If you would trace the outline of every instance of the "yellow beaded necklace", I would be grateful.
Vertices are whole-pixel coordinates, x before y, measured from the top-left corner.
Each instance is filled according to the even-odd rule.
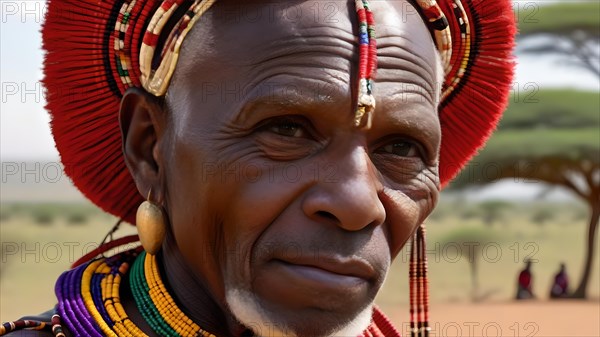
[[[143,252],[130,264],[132,259],[99,259],[88,264],[83,271],[80,280],[81,297],[88,313],[81,313],[79,318],[88,322],[84,325],[97,327],[104,336],[117,337],[148,337],[143,331],[133,323],[125,311],[121,303],[119,294],[121,281],[131,268],[129,279],[133,296],[142,315],[153,330],[160,335],[183,337],[216,337],[215,335],[203,329],[191,320],[176,304],[172,297],[168,292],[162,280],[155,256]],[[80,335],[87,336],[100,336],[89,332]],[[71,327],[74,333],[79,333],[77,327]],[[82,325],[83,330],[87,329]]]

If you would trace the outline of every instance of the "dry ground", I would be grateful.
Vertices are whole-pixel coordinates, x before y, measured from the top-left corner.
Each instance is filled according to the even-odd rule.
[[[582,301],[546,301],[551,277],[560,262],[566,261],[573,285],[578,281],[583,252],[583,235],[585,231],[585,211],[551,205],[555,216],[542,225],[532,224],[529,213],[522,208],[512,206],[506,210],[506,216],[490,227],[482,226],[477,216],[469,215],[470,209],[458,205],[442,205],[438,215],[428,222],[428,237],[432,300],[431,316],[432,322],[431,337],[478,336],[600,336],[600,281],[598,263],[594,268],[588,292],[594,300]],[[114,223],[115,219],[85,206],[36,207],[32,212],[28,206],[18,205],[1,208],[0,243],[7,249],[1,257],[0,272],[0,320],[8,320],[45,311],[54,305],[53,283],[61,272],[77,257],[93,248]],[[407,278],[406,264],[408,253],[403,251],[394,264],[377,302],[403,332],[408,337]],[[491,234],[483,238],[482,247],[487,248],[479,254],[479,303],[471,304],[471,276],[468,261],[451,248],[461,246],[447,240],[466,228]],[[516,276],[526,257],[534,258],[534,288],[540,300],[526,302],[512,302]],[[131,226],[125,226],[125,235],[135,231]],[[596,262],[600,260],[600,256],[596,255]]]
[[[519,337],[531,336],[542,337],[600,337],[600,301],[585,301],[567,300],[565,301],[551,301],[505,302],[475,304],[463,303],[441,303],[433,304],[431,311],[431,337],[470,337],[481,336],[490,337],[494,336]],[[402,331],[402,336],[409,336],[407,323],[408,313],[405,307],[401,308],[392,308],[388,306],[381,306]]]

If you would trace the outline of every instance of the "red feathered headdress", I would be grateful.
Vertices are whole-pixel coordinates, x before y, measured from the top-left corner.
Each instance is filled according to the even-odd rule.
[[[165,88],[152,84],[152,76],[176,62],[176,55],[169,55],[202,13],[213,2],[204,0],[49,0],[47,15],[43,30],[43,47],[47,51],[44,66],[48,110],[52,117],[52,132],[66,172],[86,197],[105,210],[131,223],[135,223],[135,211],[144,198],[139,194],[123,159],[118,114],[121,97],[129,86],[143,87],[150,92],[160,95]],[[431,29],[445,66],[445,81],[442,88],[443,95],[439,110],[442,132],[442,141],[440,159],[440,178],[443,185],[447,184],[484,143],[494,129],[506,105],[513,74],[512,52],[516,30],[510,0],[416,0]],[[168,24],[170,32],[164,36],[157,33],[173,16],[178,22]],[[154,54],[160,55],[158,66]]]

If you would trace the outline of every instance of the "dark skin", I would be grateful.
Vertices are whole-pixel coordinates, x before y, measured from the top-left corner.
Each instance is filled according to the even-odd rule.
[[[288,1],[279,5],[250,2],[234,5],[248,13],[271,13],[256,20],[234,20],[227,1],[220,1],[210,10],[187,37],[166,99],[158,99],[139,89],[129,89],[123,98],[120,112],[125,160],[142,196],[152,191],[152,201],[162,206],[169,221],[169,231],[158,257],[170,291],[180,307],[203,328],[219,336],[236,336],[251,326],[256,334],[269,335],[272,327],[300,336],[325,336],[338,330],[371,305],[395,256],[436,205],[439,191],[437,167],[441,134],[437,111],[438,83],[441,70],[430,34],[412,6],[405,1],[373,2],[378,39],[378,66],[375,89],[377,104],[370,129],[353,124],[356,99],[356,20],[353,2],[336,2],[335,16],[323,9],[316,18],[314,8],[324,4],[310,1]],[[233,309],[235,293],[261,309],[265,323],[250,315],[251,322],[239,322],[247,317]],[[134,322],[153,337],[125,288],[122,302]],[[306,13],[291,21],[291,8]]]
[[[437,169],[440,129],[432,84],[437,78],[435,51],[428,31],[418,15],[405,15],[407,2],[373,2],[377,25],[379,62],[376,85],[377,108],[370,129],[353,126],[355,94],[355,25],[352,4],[340,8],[333,22],[315,25],[314,16],[305,15],[293,23],[276,13],[291,7],[268,5],[275,18],[226,24],[222,21],[233,20],[225,14],[207,15],[188,37],[166,100],[167,110],[153,98],[138,90],[130,90],[123,100],[121,112],[125,138],[124,149],[127,162],[142,196],[152,189],[153,200],[163,206],[170,222],[170,235],[163,247],[162,258],[165,275],[178,302],[200,326],[218,335],[237,335],[244,329],[237,321],[226,298],[228,290],[239,288],[255,295],[258,305],[267,311],[268,321],[304,337],[331,334],[340,322],[350,321],[373,300],[382,283],[393,257],[434,207],[438,195]],[[335,279],[337,287],[316,286],[299,266],[316,265],[317,269],[355,269],[352,275]],[[287,2],[308,14],[313,2]],[[248,3],[247,11],[268,13],[264,4]],[[217,5],[212,9],[218,13],[230,13]],[[267,334],[264,323],[256,333]],[[205,52],[207,41],[212,41],[210,52]]]

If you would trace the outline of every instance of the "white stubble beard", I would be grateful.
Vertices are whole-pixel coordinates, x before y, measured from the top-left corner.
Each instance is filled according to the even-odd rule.
[[[269,319],[270,313],[260,306],[254,294],[247,290],[228,286],[226,289],[226,301],[232,313],[241,324],[250,329],[256,334],[261,337],[298,337],[298,335],[288,327],[278,324],[275,319]],[[356,316],[351,322],[339,327],[336,332],[326,337],[352,337],[361,336],[370,324],[372,315],[373,304],[371,303]]]

